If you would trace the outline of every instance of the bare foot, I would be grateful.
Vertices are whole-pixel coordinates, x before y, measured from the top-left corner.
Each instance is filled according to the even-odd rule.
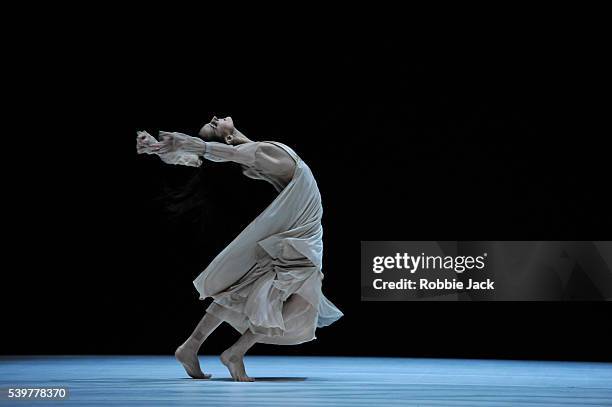
[[[243,355],[232,353],[230,348],[222,353],[220,358],[222,363],[227,367],[234,381],[245,382],[252,382],[256,380],[248,376],[246,373],[243,361]]]
[[[179,346],[175,352],[175,356],[178,361],[182,364],[185,370],[189,376],[195,379],[209,379],[213,375],[203,373],[200,367],[198,356],[196,351],[192,348],[184,344]]]

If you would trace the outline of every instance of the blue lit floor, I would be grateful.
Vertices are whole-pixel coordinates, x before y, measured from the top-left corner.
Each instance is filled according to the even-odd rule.
[[[7,387],[67,386],[71,397],[66,401],[57,401],[54,405],[79,405],[150,406],[154,405],[209,406],[352,406],[491,406],[542,405],[612,406],[612,364],[585,363],[411,359],[391,358],[306,357],[276,357],[246,356],[247,373],[259,380],[252,383],[229,382],[229,374],[215,356],[201,356],[204,370],[213,374],[213,380],[190,380],[172,357],[143,356],[123,357],[85,356],[71,357],[0,357],[0,388],[3,394],[0,405],[7,405],[6,392]],[[12,403],[19,406],[48,404],[41,401],[22,401]]]

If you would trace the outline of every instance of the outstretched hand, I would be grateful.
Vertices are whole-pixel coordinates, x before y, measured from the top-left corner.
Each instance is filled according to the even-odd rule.
[[[136,146],[138,154],[155,154],[152,149],[152,146],[158,142],[152,135],[145,131],[137,131],[137,141]]]
[[[200,157],[205,150],[205,144],[203,140],[182,133],[174,132],[160,132],[160,141],[145,131],[137,131],[137,154],[153,154],[158,156],[164,162],[169,164],[182,165],[197,167],[201,166],[202,161]]]
[[[185,145],[189,136],[185,135],[181,133],[160,131],[159,133],[160,137],[159,141],[147,132],[145,131],[137,131],[137,152],[140,154],[156,154],[158,155],[170,153],[178,151]]]
[[[178,151],[185,145],[187,136],[183,134],[175,132],[171,132],[159,131],[160,141],[155,143],[151,144],[151,151],[155,154],[163,154],[170,153]]]

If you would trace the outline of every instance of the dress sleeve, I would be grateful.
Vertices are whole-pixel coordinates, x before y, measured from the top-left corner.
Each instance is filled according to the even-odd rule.
[[[249,166],[253,166],[255,162],[255,154],[258,148],[259,144],[258,142],[252,142],[241,144],[235,146],[217,142],[206,142],[203,157],[208,160],[220,162],[229,161]]]
[[[190,151],[181,151],[183,150],[159,154],[152,150],[151,146],[157,142],[156,138],[145,132],[139,132],[139,136],[137,140],[137,153],[142,154],[158,155],[162,162],[173,165],[181,165],[185,166],[198,167],[202,164],[202,160],[196,152]]]

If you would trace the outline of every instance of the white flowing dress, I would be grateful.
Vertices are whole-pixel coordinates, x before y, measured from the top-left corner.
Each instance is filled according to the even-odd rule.
[[[202,300],[212,296],[213,301],[206,311],[229,324],[242,334],[248,329],[261,336],[258,342],[283,345],[297,344],[316,339],[315,332],[316,328],[329,325],[343,316],[342,312],[322,294],[322,284],[323,230],[321,220],[323,212],[320,193],[311,170],[290,147],[278,142],[253,142],[232,146],[215,142],[206,142],[205,158],[212,161],[232,161],[241,164],[245,176],[270,182],[279,193],[273,202],[242,231],[208,266],[193,282]],[[269,165],[269,161],[263,160],[262,151],[265,143],[271,144],[284,150],[296,163],[289,168]]]

